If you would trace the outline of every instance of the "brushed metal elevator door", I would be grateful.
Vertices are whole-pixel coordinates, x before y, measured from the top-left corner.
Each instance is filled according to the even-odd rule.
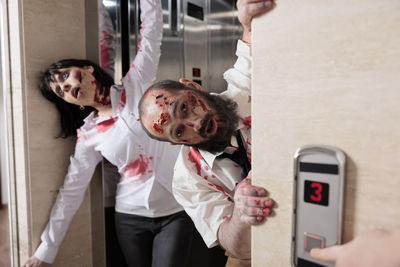
[[[232,66],[236,59],[235,54],[237,40],[241,37],[241,28],[236,17],[236,0],[161,0],[163,16],[163,37],[160,61],[157,76],[157,80],[169,79],[174,80],[184,77],[200,83],[205,91],[221,92],[226,89],[226,84],[223,78],[223,73]],[[137,8],[139,0],[129,0],[129,54],[132,61],[136,52],[137,41],[140,37],[140,12]]]
[[[235,54],[236,50],[237,40],[241,38],[242,29],[236,15],[236,0],[210,0],[209,8],[209,12],[207,16],[208,26],[208,75],[208,91],[219,92],[226,90],[226,83],[222,76],[227,69],[231,68],[236,60]]]
[[[185,77],[189,79],[194,80],[202,85],[204,89],[208,88],[208,81],[207,77],[208,69],[207,70],[208,62],[208,53],[207,22],[207,17],[208,1],[202,0],[194,0],[186,1],[183,1],[183,9],[184,17],[183,15],[184,29],[184,47],[185,69]],[[194,75],[193,69],[197,69],[198,74]]]
[[[201,83],[205,91],[214,92],[220,92],[226,90],[226,84],[223,78],[223,74],[228,68],[232,67],[236,59],[235,54],[237,40],[240,38],[241,29],[236,16],[236,0],[184,0],[183,4],[184,20],[183,18],[184,27],[183,31],[184,41],[185,77]]]
[[[157,75],[157,80],[162,80],[166,79],[173,80],[178,80],[184,76],[184,57],[183,52],[182,11],[182,0],[162,0],[163,22],[163,39],[161,49],[161,54],[158,72]]]

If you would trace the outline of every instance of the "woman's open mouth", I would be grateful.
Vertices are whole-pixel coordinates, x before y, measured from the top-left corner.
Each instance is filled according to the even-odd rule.
[[[77,99],[79,99],[81,97],[82,93],[80,91],[80,87],[78,87],[72,91],[72,95]]]

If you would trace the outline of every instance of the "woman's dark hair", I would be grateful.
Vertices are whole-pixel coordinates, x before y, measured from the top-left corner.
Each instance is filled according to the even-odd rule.
[[[60,69],[72,67],[79,67],[92,66],[94,70],[93,74],[96,80],[105,88],[110,88],[114,83],[113,78],[104,70],[96,64],[88,60],[74,59],[64,59],[51,64],[45,71],[40,74],[39,81],[39,87],[43,96],[49,101],[54,103],[60,115],[61,132],[58,137],[66,138],[72,135],[76,135],[76,130],[83,125],[83,119],[96,109],[90,107],[86,107],[82,111],[79,106],[66,102],[55,94],[50,87],[50,83],[54,82],[54,74],[60,74]]]

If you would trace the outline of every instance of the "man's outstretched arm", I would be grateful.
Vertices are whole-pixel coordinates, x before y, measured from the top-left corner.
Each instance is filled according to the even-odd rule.
[[[263,188],[251,185],[251,171],[247,178],[237,185],[234,198],[234,209],[231,218],[220,225],[218,232],[218,240],[220,245],[236,258],[245,259],[249,259],[251,256],[251,225],[257,225],[263,223],[272,213],[274,204],[273,200],[267,197],[267,191]]]
[[[254,17],[261,14],[265,13],[271,10],[275,5],[273,0],[238,0],[237,3],[238,14],[238,18],[243,27],[243,34],[242,41],[247,42],[245,43],[251,44],[251,22]]]

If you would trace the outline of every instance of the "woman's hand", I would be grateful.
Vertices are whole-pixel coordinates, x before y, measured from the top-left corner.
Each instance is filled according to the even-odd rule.
[[[40,260],[36,257],[35,256],[31,256],[22,266],[23,267],[43,267],[50,266],[50,264],[48,264]]]

